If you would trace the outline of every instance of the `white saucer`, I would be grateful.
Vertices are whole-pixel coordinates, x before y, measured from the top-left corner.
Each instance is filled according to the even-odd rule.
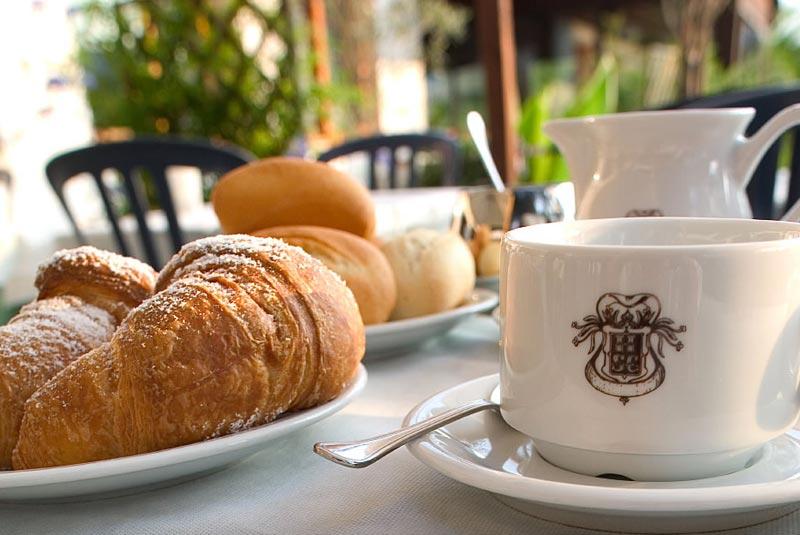
[[[568,472],[549,464],[536,453],[532,439],[510,428],[496,412],[485,412],[462,419],[411,443],[408,448],[423,463],[456,480],[497,494],[500,500],[515,509],[543,519],[571,526],[619,532],[655,533],[699,532],[736,528],[756,524],[782,516],[800,508],[800,431],[794,430],[770,442],[748,468],[736,473],[718,477],[688,481],[649,483],[602,479]],[[474,399],[489,396],[498,383],[498,375],[492,375],[461,384],[425,400],[408,414],[404,424],[414,423]]]
[[[366,326],[366,350],[365,361],[378,359],[408,352],[435,336],[440,336],[454,327],[458,323],[470,315],[490,310],[498,304],[498,295],[493,291],[481,288],[475,288],[468,296],[464,303],[457,308],[434,314],[401,320]]]
[[[0,502],[67,502],[131,494],[195,478],[224,468],[266,448],[268,443],[334,414],[348,404],[366,386],[367,376],[365,368],[361,364],[356,375],[343,393],[333,400],[320,406],[286,415],[272,422],[253,429],[205,441],[151,453],[76,465],[41,469],[13,471],[0,471]]]

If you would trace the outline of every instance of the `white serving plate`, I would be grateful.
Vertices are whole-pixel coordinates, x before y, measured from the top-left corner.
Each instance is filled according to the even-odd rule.
[[[572,473],[550,464],[537,454],[533,440],[508,426],[497,412],[490,411],[471,416],[448,425],[409,444],[408,448],[419,460],[445,475],[463,483],[495,493],[500,500],[515,509],[543,519],[570,526],[615,532],[656,533],[703,532],[738,528],[758,524],[788,514],[800,507],[800,430],[793,430],[767,444],[750,466],[736,473],[711,478],[671,482],[641,482],[606,479]],[[425,400],[407,415],[405,425],[414,423],[477,398],[489,397],[498,383],[498,375],[492,375],[461,384]]]
[[[360,365],[356,375],[343,393],[328,403],[309,409],[285,415],[277,420],[253,429],[205,441],[150,453],[75,465],[40,469],[0,472],[0,502],[57,502],[76,501],[129,494],[199,477],[224,468],[258,452],[288,434],[332,415],[348,404],[366,386],[367,374],[364,366]]]
[[[462,305],[457,308],[434,314],[401,320],[366,326],[366,352],[365,361],[383,358],[408,352],[430,339],[444,334],[461,321],[473,314],[488,311],[495,307],[498,302],[498,295],[493,291],[482,288],[475,288],[469,295]]]

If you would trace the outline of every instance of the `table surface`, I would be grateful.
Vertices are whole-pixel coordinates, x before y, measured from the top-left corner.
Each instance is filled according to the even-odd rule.
[[[353,440],[389,431],[400,426],[403,418],[419,401],[460,382],[498,372],[498,327],[490,317],[482,315],[467,319],[447,335],[431,341],[413,353],[367,363],[369,378],[366,388],[356,400],[336,415],[272,443],[263,451],[219,473],[163,489],[122,497],[80,503],[45,505],[0,504],[0,534],[32,533],[139,534],[174,533],[213,534],[493,534],[531,533],[557,535],[594,533],[540,520],[506,506],[489,493],[451,480],[426,466],[403,448],[368,468],[356,470],[335,465],[312,453],[312,445],[319,441]],[[800,533],[800,511],[751,529],[725,531],[726,535]]]

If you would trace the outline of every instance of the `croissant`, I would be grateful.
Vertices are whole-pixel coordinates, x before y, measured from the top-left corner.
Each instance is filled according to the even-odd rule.
[[[37,300],[27,305],[6,325],[0,328],[0,443],[0,469],[11,468],[12,451],[16,443],[25,401],[45,382],[83,354],[109,340],[117,326],[130,310],[152,294],[156,276],[153,269],[140,261],[86,246],[57,252],[49,261],[40,266],[35,283],[39,291]]]
[[[276,239],[233,235],[201,239],[189,244],[167,263],[157,279],[156,294],[127,316],[109,342],[83,356],[36,392],[27,403],[13,462],[15,470],[86,462],[154,451],[221,436],[269,422],[285,412],[312,407],[336,397],[353,377],[365,350],[364,327],[353,295],[340,278],[318,261],[299,249]]]

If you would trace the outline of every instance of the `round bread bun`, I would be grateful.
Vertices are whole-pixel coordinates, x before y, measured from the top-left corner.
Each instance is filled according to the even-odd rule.
[[[297,246],[319,260],[343,279],[354,295],[359,307],[364,324],[375,324],[387,321],[395,305],[396,291],[394,276],[391,266],[381,251],[368,240],[341,230],[316,226],[301,226],[297,225],[267,228],[254,232],[254,236],[279,238],[291,245]]]
[[[397,303],[391,317],[396,320],[431,314],[454,308],[462,303],[475,285],[476,273],[475,261],[468,245],[458,234],[452,232],[442,233],[429,229],[415,229],[386,243],[382,249],[394,272],[397,288]]]
[[[374,205],[368,190],[355,179],[325,163],[309,161],[297,158],[275,157],[253,162],[237,168],[225,174],[218,182],[212,192],[211,201],[224,233],[249,233],[269,227],[292,225],[310,225],[337,228],[367,238],[373,235],[375,227]]]
[[[478,276],[491,276],[498,275],[500,270],[501,245],[500,241],[494,240],[486,244],[481,250],[478,256],[477,267]]]

